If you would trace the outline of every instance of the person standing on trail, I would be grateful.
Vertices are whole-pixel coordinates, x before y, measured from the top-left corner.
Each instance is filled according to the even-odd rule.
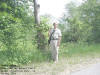
[[[49,37],[51,37],[50,40],[50,47],[52,58],[55,63],[58,62],[58,52],[60,44],[62,33],[61,35],[61,31],[58,27],[58,24],[57,23],[53,23],[54,28],[50,29],[49,32]]]

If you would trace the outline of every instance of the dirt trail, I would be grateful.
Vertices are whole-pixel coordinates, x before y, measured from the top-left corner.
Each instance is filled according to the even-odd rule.
[[[9,70],[9,73],[8,74],[4,73],[1,73],[0,71],[0,75],[77,75],[77,72],[81,72],[79,71],[84,70],[90,67],[95,64],[100,63],[100,58],[86,58],[88,59],[84,58],[85,59],[81,58],[82,59],[79,58],[75,59],[77,58],[69,59],[65,59],[67,58],[60,60],[59,62],[55,64],[56,63],[51,62],[53,63],[47,62],[38,64],[34,66],[33,64],[27,66],[19,69],[18,68],[14,70]],[[13,73],[17,72],[16,73],[16,74]],[[99,68],[100,70],[100,65]],[[77,63],[76,61],[77,59]],[[84,75],[86,75],[85,73]]]
[[[76,72],[70,75],[100,75],[100,63],[98,64],[96,64],[89,68]]]

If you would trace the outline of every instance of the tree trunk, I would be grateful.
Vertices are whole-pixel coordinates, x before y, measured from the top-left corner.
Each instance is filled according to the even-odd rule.
[[[34,2],[34,12],[35,22],[39,27],[40,23],[40,19],[39,12],[40,6],[37,1],[38,0],[33,0]]]
[[[38,27],[40,27],[40,16],[39,15],[40,5],[39,5],[37,0],[33,0],[34,4],[34,11],[35,23],[37,26]],[[37,29],[37,39],[38,49],[44,49],[45,46],[44,46],[42,42],[44,38],[42,37],[45,36],[41,33],[42,32]]]

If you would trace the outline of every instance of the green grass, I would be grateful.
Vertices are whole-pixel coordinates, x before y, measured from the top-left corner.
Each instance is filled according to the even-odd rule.
[[[97,55],[96,54],[98,55],[100,52],[100,44],[94,44],[90,45],[86,44],[80,44],[70,43],[66,43],[68,44],[63,44],[60,49],[60,56],[63,57],[63,56],[72,57],[76,55],[81,56],[89,55],[93,54]]]
[[[45,61],[50,61],[51,59],[50,52],[44,53],[38,50],[31,50],[27,51],[21,50],[3,50],[5,51],[0,51],[0,65],[15,65],[19,66],[31,63],[35,63],[40,62],[38,63]]]
[[[52,62],[51,57],[50,51],[42,51],[35,49],[33,50],[4,50],[0,51],[0,65],[23,65],[33,63],[38,63],[45,62],[49,61],[47,62]],[[81,43],[83,44],[70,43],[66,43],[68,44],[62,44],[59,51],[59,56],[61,59],[66,58],[66,57],[70,59],[71,58],[77,56],[75,57],[84,56],[99,56],[100,54],[100,44],[94,44],[90,45]]]

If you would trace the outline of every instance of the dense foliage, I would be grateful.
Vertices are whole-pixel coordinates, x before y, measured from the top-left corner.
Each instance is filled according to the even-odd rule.
[[[34,9],[29,7],[33,7],[33,0],[0,0],[0,65],[16,65],[27,64],[33,62],[48,60],[50,59],[50,52],[46,51],[40,51],[37,49],[38,45],[37,39],[37,35],[41,38],[39,41],[41,45],[41,50],[44,50],[48,48],[47,44],[48,36],[49,25],[50,19],[49,20],[48,16],[41,16],[41,19],[40,26],[38,26],[35,24],[34,17]],[[62,31],[63,36],[62,41],[62,43],[65,43],[61,47],[62,51],[65,51],[65,56],[66,54],[65,44],[67,48],[69,47],[72,48],[69,52],[72,53],[75,51],[75,46],[77,47],[76,50],[76,54],[77,52],[81,52],[78,48],[77,45],[74,46],[73,46],[70,44],[67,45],[66,43],[68,42],[74,42],[75,44],[78,42],[85,42],[92,43],[90,42],[96,43],[100,43],[100,13],[100,2],[96,0],[88,0],[79,6],[77,6],[73,3],[67,4],[66,7],[66,11],[68,11],[68,13],[66,12],[60,21],[60,28]],[[43,34],[38,34],[37,33],[38,31],[42,33]],[[85,47],[83,46],[82,46],[82,49]],[[63,55],[63,53],[59,53],[62,55]],[[83,52],[85,52],[83,49],[82,53]],[[89,52],[91,49],[90,47]],[[80,47],[81,47],[81,45],[79,45]],[[86,45],[88,46],[87,43]]]
[[[33,4],[32,3],[31,1],[23,0],[15,1],[17,0],[8,0],[10,1],[1,0],[0,3],[0,58],[1,56],[0,61],[1,61],[0,64],[9,64],[7,65],[13,64],[11,65],[16,64],[14,65],[22,64],[26,64],[30,62],[35,60],[34,58],[36,54],[38,60],[38,58],[39,58],[37,54],[34,53],[39,52],[38,50],[37,52],[37,40],[36,42],[37,38],[36,39],[37,35],[37,30],[42,32],[43,34],[41,38],[42,38],[44,39],[40,40],[42,45],[44,46],[42,47],[45,47],[47,43],[46,40],[47,42],[46,38],[43,37],[47,36],[48,26],[46,22],[49,20],[45,17],[41,17],[42,19],[40,27],[37,27],[34,22],[34,16],[33,11],[30,11],[30,7],[29,9],[30,3]],[[41,53],[40,56],[42,55]],[[29,3],[27,2],[31,2]],[[4,59],[6,60],[3,60]]]
[[[88,0],[86,1],[82,4],[79,6],[78,6],[73,3],[67,4],[66,8],[66,12],[68,9],[68,13],[65,13],[63,18],[61,20],[61,25],[60,25],[63,29],[64,27],[63,32],[63,36],[64,34],[63,40],[66,42],[71,42],[69,41],[76,42],[82,41],[85,42],[89,42],[87,43],[91,42],[95,42],[98,43],[96,42],[100,43],[100,38],[99,40],[100,34],[99,35],[100,29],[100,23],[99,25],[100,16],[99,11],[100,13],[100,4],[99,0]]]

